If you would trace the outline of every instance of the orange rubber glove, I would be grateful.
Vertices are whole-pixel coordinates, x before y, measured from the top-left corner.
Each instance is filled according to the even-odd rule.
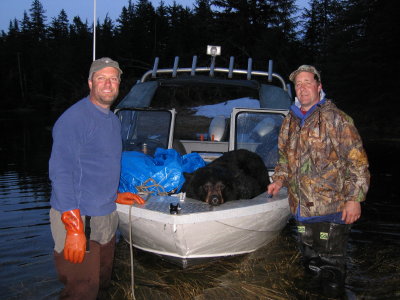
[[[65,241],[64,252],[64,258],[69,261],[73,263],[82,263],[85,254],[86,248],[86,239],[84,231],[84,225],[80,213],[80,209],[74,209],[74,210],[63,212],[61,219],[65,226],[67,232]]]
[[[145,202],[145,200],[138,195],[130,192],[126,192],[122,193],[117,193],[117,198],[115,202],[121,204],[129,205],[133,205],[135,203],[140,204],[144,204]]]

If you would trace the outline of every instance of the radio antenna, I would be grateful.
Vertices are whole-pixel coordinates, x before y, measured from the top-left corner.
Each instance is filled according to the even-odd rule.
[[[93,11],[93,62],[96,58],[96,28],[97,26],[96,21],[97,17],[96,16],[96,0],[94,0]]]

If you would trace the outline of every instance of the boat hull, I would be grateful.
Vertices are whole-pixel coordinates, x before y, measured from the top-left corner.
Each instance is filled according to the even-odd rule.
[[[185,266],[190,259],[199,260],[203,258],[213,258],[236,255],[252,252],[267,244],[275,238],[286,224],[290,215],[286,191],[282,191],[278,196],[269,199],[265,193],[253,199],[232,201],[217,207],[192,199],[181,201],[176,197],[162,196],[150,196],[145,205],[132,207],[119,204],[117,209],[120,221],[119,228],[125,240],[129,242],[130,233],[129,229],[131,226],[132,244],[136,248],[163,256],[174,263],[178,262]],[[179,204],[181,208],[178,214],[170,214],[170,203]]]

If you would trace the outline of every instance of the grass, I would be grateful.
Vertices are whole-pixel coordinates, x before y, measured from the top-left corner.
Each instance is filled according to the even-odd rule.
[[[298,289],[293,283],[293,278],[302,279],[303,271],[299,262],[300,258],[292,238],[281,236],[268,245],[251,254],[227,258],[210,263],[197,265],[184,269],[166,262],[154,255],[140,251],[134,249],[134,271],[135,299],[194,299],[198,300],[213,299],[273,299],[277,300],[290,299],[320,299],[320,295],[311,293],[305,290]],[[124,241],[120,241],[117,246],[113,281],[112,286],[100,299],[133,299],[131,295],[131,281],[129,245]]]
[[[134,250],[134,287],[135,299],[131,294],[131,282],[129,245],[123,239],[117,244],[112,284],[110,288],[100,294],[99,300],[141,299],[152,300],[220,300],[230,299],[251,300],[255,299],[278,300],[293,300],[301,299],[314,300],[327,299],[316,290],[310,290],[307,286],[301,261],[290,223],[274,241],[260,249],[250,254],[226,258],[220,260],[194,266],[183,269],[167,262],[155,255],[138,250]],[[351,241],[349,246],[346,288],[348,299],[398,299],[400,295],[400,283],[398,275],[400,271],[400,257],[396,243],[382,247],[379,243],[365,243],[367,234],[355,240]]]

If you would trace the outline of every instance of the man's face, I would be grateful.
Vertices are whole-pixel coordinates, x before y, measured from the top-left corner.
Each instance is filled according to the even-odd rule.
[[[309,72],[300,72],[296,77],[294,82],[295,86],[296,95],[303,109],[307,110],[320,101],[320,92],[323,86],[319,82],[314,79],[314,74]]]
[[[90,90],[90,99],[93,103],[98,105],[104,108],[110,108],[110,107],[117,97],[119,92],[120,79],[120,75],[118,70],[112,67],[106,67],[94,73],[91,78],[88,82]]]

